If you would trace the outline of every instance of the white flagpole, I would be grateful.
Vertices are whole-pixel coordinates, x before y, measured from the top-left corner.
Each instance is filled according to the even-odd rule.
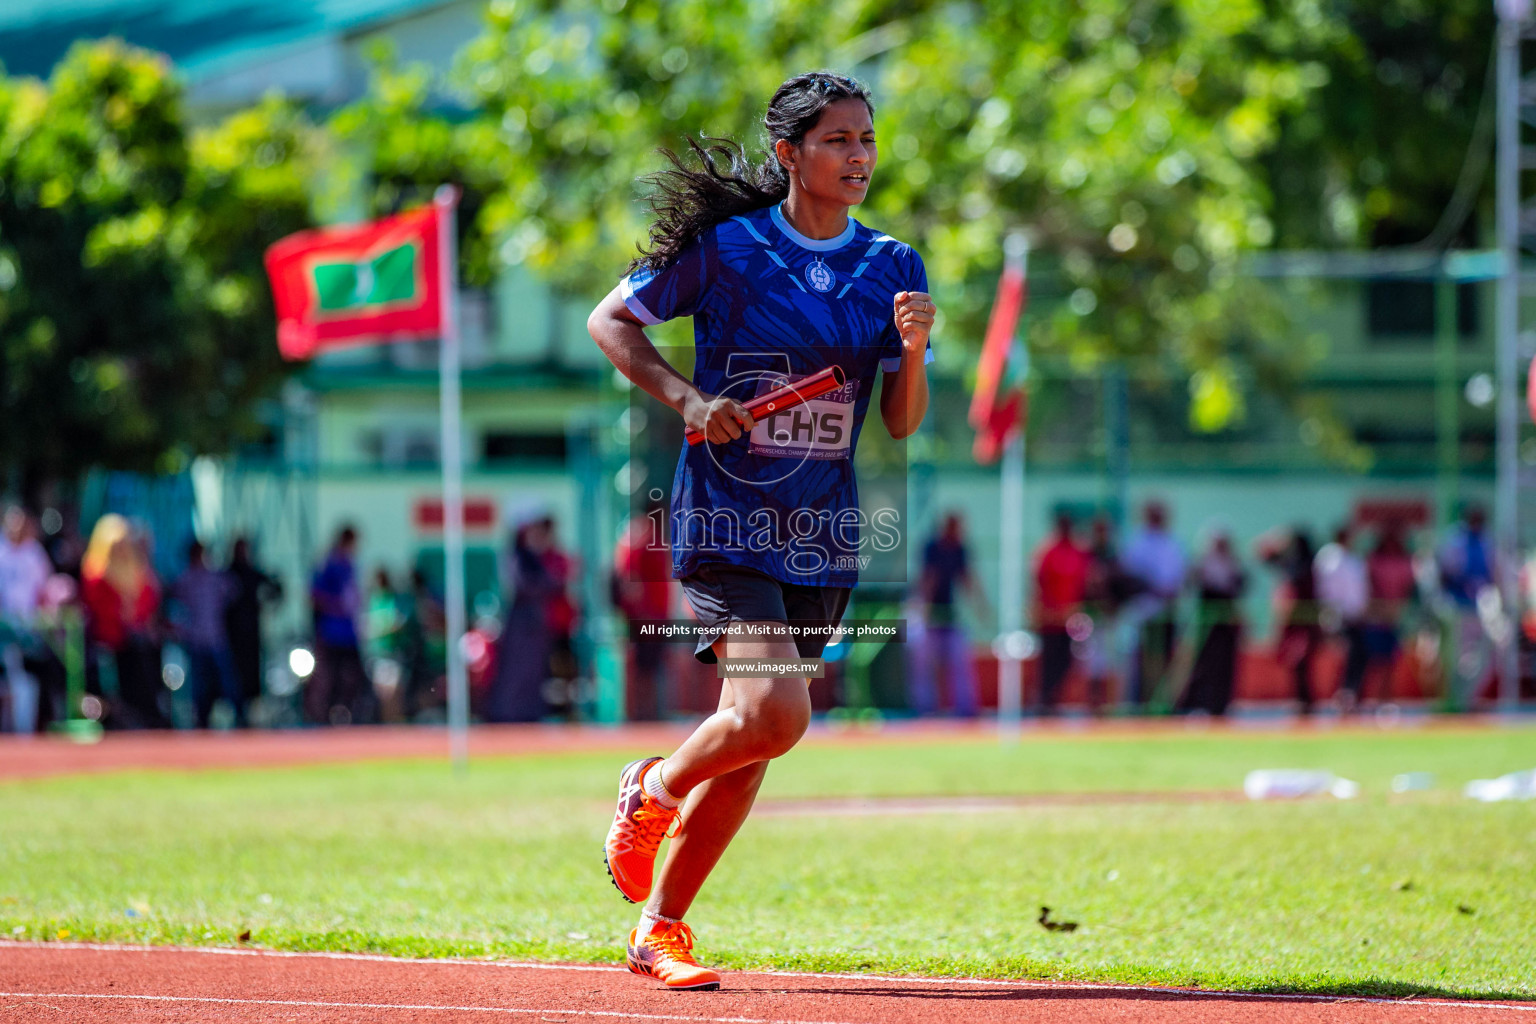
[[[439,284],[441,307],[440,373],[440,459],[442,471],[445,574],[446,665],[450,754],[455,770],[462,771],[468,766],[468,685],[462,642],[466,629],[462,471],[462,419],[460,377],[461,365],[458,308],[457,241],[455,213],[459,198],[459,188],[445,184],[437,189],[433,200],[438,212]]]
[[[1005,743],[1017,741],[1021,729],[1023,688],[1022,661],[1025,652],[1022,637],[1023,554],[1022,511],[1024,496],[1024,441],[1021,431],[1007,441],[1002,458],[1000,516],[1000,575],[999,622],[1000,630],[998,714],[999,738]]]
[[[1005,743],[1016,742],[1022,727],[1023,660],[1026,655],[1023,608],[1025,577],[1024,526],[1025,468],[1024,433],[1021,426],[1006,443],[1002,457],[1000,507],[1000,588],[998,605],[1000,644],[997,652],[999,671],[998,714],[999,739]],[[1021,274],[1027,274],[1028,243],[1025,235],[1016,232],[1005,240],[1005,262],[1011,268],[1016,266]],[[1007,382],[1007,366],[1005,362],[1000,388]],[[1017,354],[1010,349],[1008,361],[1015,359]]]
[[[1498,0],[1497,99],[1496,216],[1498,245],[1504,262],[1496,296],[1496,443],[1494,525],[1496,583],[1501,596],[1505,626],[1495,644],[1500,709],[1508,713],[1517,709],[1520,688],[1518,562],[1519,556],[1519,416],[1517,405],[1520,334],[1522,218],[1520,187],[1525,148],[1519,143],[1526,86],[1521,79],[1521,37],[1533,9],[1530,0]]]

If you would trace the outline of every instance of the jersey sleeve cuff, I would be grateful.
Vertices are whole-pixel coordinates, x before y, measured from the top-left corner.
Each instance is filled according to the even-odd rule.
[[[882,371],[889,373],[900,372],[902,356],[883,358],[880,363]],[[932,363],[935,357],[931,344],[925,351],[924,362],[925,366]]]
[[[631,278],[627,276],[620,281],[621,296],[627,308],[644,324],[648,326],[658,325],[663,322],[660,318],[656,317],[644,304],[635,292]]]

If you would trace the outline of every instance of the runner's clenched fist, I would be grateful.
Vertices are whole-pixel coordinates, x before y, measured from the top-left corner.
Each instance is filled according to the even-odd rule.
[[[930,295],[924,292],[904,291],[894,295],[894,321],[906,352],[924,353],[933,326],[937,309]]]

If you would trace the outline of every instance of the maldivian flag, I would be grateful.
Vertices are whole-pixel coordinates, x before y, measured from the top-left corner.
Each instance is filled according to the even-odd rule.
[[[318,350],[346,345],[438,336],[441,328],[440,259],[437,207],[430,206],[362,225],[326,228],[295,233],[273,244],[264,255],[278,316],[278,344],[283,357],[292,360],[308,358]]]
[[[1026,406],[1024,387],[1025,366],[1022,353],[1014,355],[1017,325],[1027,298],[1024,247],[1020,244],[1008,253],[990,317],[978,366],[977,380],[968,417],[969,423],[976,431],[972,453],[978,462],[988,464],[996,460],[1007,441],[1023,424]]]

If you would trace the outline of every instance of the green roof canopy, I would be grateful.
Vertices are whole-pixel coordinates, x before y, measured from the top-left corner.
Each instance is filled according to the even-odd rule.
[[[317,36],[343,33],[418,10],[441,5],[445,0],[3,0],[0,4],[0,62],[8,74],[45,77],[75,41],[112,36],[167,55],[179,68],[193,76],[250,57],[261,51],[296,43]]]

